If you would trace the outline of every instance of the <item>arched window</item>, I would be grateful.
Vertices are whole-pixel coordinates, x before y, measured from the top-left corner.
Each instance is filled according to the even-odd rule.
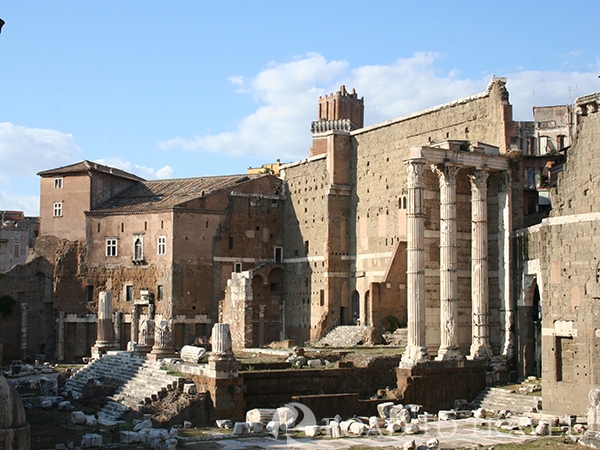
[[[143,243],[141,237],[136,237],[134,243],[134,260],[138,261],[143,260]]]

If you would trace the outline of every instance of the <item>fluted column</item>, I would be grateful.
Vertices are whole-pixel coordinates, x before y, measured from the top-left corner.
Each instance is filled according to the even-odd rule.
[[[472,340],[470,350],[470,357],[474,359],[484,359],[492,357],[489,332],[489,293],[488,234],[487,181],[490,173],[486,170],[478,170],[469,175],[471,186],[471,222],[472,228],[471,251],[471,277],[472,319]]]
[[[58,361],[63,362],[65,359],[65,311],[59,311],[57,318],[57,357]]]
[[[22,361],[25,361],[27,357],[28,345],[28,303],[21,303],[21,342],[20,346],[21,350],[21,357]]]
[[[103,291],[99,293],[98,304],[98,315],[97,338],[95,345],[97,347],[112,347],[114,342],[113,341],[114,337],[113,333],[112,314],[112,293]]]
[[[498,249],[499,253],[498,276],[498,281],[501,301],[502,301],[501,313],[502,331],[502,347],[501,354],[508,359],[512,358],[514,354],[514,337],[512,331],[513,312],[511,304],[511,275],[510,256],[511,252],[510,241],[512,229],[511,212],[511,181],[510,172],[506,172],[501,175],[500,179],[498,197]]]
[[[408,322],[407,346],[402,358],[401,367],[411,367],[418,363],[427,361],[429,357],[426,347],[425,324],[425,280],[424,239],[424,219],[423,200],[425,159],[415,159],[406,161],[408,178],[407,185],[408,189],[407,236],[407,309]]]
[[[458,287],[457,282],[457,239],[456,216],[456,179],[460,168],[452,164],[445,164],[441,165],[433,165],[432,170],[436,172],[439,178],[440,194],[440,337],[441,341],[438,353],[437,360],[463,359],[463,355],[459,352],[457,342],[457,326],[456,322],[457,314]]]

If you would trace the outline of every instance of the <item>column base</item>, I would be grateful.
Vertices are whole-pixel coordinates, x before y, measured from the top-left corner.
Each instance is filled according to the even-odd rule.
[[[453,347],[440,348],[437,356],[434,360],[438,361],[463,360],[467,358],[460,352],[458,346],[451,346]]]
[[[425,347],[415,346],[407,346],[401,360],[399,367],[404,368],[411,368],[418,364],[429,361],[430,358]]]
[[[470,349],[470,354],[469,359],[476,360],[491,359],[492,355],[492,351],[490,347],[486,345],[472,345]]]
[[[168,346],[166,347],[153,347],[151,352],[146,355],[146,358],[150,360],[157,360],[167,358],[174,358],[178,357],[173,346]]]

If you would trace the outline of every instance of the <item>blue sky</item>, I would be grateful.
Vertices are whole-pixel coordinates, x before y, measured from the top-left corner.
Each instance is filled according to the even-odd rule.
[[[571,103],[577,96],[600,91],[600,42],[595,33],[600,10],[599,1],[380,1],[230,1],[70,0],[36,1],[4,0],[0,5],[0,17],[6,21],[0,36],[0,209],[17,209],[36,216],[39,211],[39,171],[88,159],[119,167],[149,179],[244,173],[247,168],[276,160],[291,161],[307,157],[311,140],[310,121],[316,120],[318,96],[337,91],[342,83],[365,98],[365,123],[369,125],[484,91],[492,75],[506,77],[516,120],[531,120],[531,106]]]

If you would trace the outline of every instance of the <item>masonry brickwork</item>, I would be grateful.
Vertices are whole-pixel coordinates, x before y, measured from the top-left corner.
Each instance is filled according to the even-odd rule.
[[[519,233],[523,255],[522,282],[519,300],[519,324],[523,338],[527,342],[527,334],[537,339],[537,353],[525,345],[519,345],[523,368],[532,372],[541,360],[544,411],[555,414],[585,414],[588,406],[587,393],[600,384],[600,324],[597,313],[600,296],[599,255],[600,249],[600,201],[598,196],[600,180],[596,170],[600,162],[598,144],[600,137],[600,93],[577,98],[575,102],[577,129],[576,137],[568,153],[568,158],[558,179],[558,185],[552,192],[553,209],[548,219]],[[533,315],[536,329],[530,329]]]

